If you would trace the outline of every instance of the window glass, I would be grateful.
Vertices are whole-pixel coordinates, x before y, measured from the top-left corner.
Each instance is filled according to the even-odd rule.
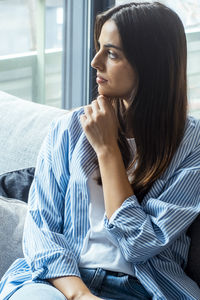
[[[63,0],[46,0],[46,46],[45,44],[46,50],[50,53],[46,57],[46,87],[45,92],[46,94],[47,104],[52,106],[61,107],[62,89],[62,61],[63,27]]]
[[[30,51],[32,46],[31,44],[32,40],[31,31],[31,19],[29,16],[30,10],[29,1],[25,5],[24,1],[16,0],[0,0],[0,36],[1,40],[0,47],[0,56],[5,55],[14,54]]]
[[[4,91],[24,99],[38,102],[59,107],[61,106],[61,93],[62,53],[62,38],[63,16],[63,0],[48,0],[44,1],[38,0],[0,0],[0,36],[1,40],[0,47],[0,89]]]
[[[63,1],[57,0],[58,1],[46,0],[46,49],[58,48],[62,48],[62,39],[63,19]]]

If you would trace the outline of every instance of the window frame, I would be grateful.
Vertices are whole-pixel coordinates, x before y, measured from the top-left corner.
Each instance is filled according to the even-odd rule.
[[[97,13],[99,13],[107,9],[115,4],[114,0],[104,1],[106,0],[87,0],[89,1],[81,0],[69,0],[64,2],[64,35],[63,58],[63,93],[62,108],[69,109],[89,104],[94,97],[94,88],[96,84],[95,80],[95,71],[90,67],[90,63],[94,54],[94,43],[93,39],[94,31],[94,24]]]

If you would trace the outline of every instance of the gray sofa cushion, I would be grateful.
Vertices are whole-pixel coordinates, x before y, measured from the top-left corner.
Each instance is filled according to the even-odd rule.
[[[17,258],[23,257],[22,246],[22,236],[25,218],[27,210],[27,204],[19,200],[13,199],[9,199],[4,197],[0,197],[0,256],[0,279],[8,268],[14,261]]]
[[[0,91],[0,118],[1,122],[0,131],[0,174],[1,174],[15,170],[31,167],[35,167],[37,155],[43,140],[53,119],[57,118],[67,113],[67,111],[60,109],[27,101],[12,96]]]

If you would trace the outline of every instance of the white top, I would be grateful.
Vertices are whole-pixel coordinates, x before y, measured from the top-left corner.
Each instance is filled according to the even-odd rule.
[[[89,216],[90,224],[90,228],[86,236],[81,254],[79,263],[79,267],[92,268],[102,268],[108,270],[125,273],[134,276],[133,271],[132,264],[126,261],[125,260],[118,246],[118,243],[104,227],[104,219],[105,209],[102,186],[98,185],[96,179],[99,175],[99,170],[95,170],[91,177],[89,178],[88,182],[88,186],[90,194]],[[131,149],[133,156],[136,150],[135,139],[128,139]]]

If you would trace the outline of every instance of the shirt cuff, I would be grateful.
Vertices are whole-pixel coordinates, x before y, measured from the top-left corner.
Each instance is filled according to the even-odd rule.
[[[58,277],[69,276],[75,276],[80,277],[80,274],[77,262],[75,258],[70,254],[66,256],[62,256],[59,252],[52,257],[46,258],[45,261],[37,260],[34,263],[34,268],[32,268],[32,278],[33,280],[54,278]]]
[[[127,211],[141,207],[135,195],[132,195],[124,201],[120,207],[114,212],[110,219],[109,220],[105,214],[104,219],[104,225],[105,229],[112,233],[114,233],[118,239],[122,238],[123,234],[123,230],[120,229],[120,223],[119,223],[121,218],[127,218],[127,214],[126,216]]]

